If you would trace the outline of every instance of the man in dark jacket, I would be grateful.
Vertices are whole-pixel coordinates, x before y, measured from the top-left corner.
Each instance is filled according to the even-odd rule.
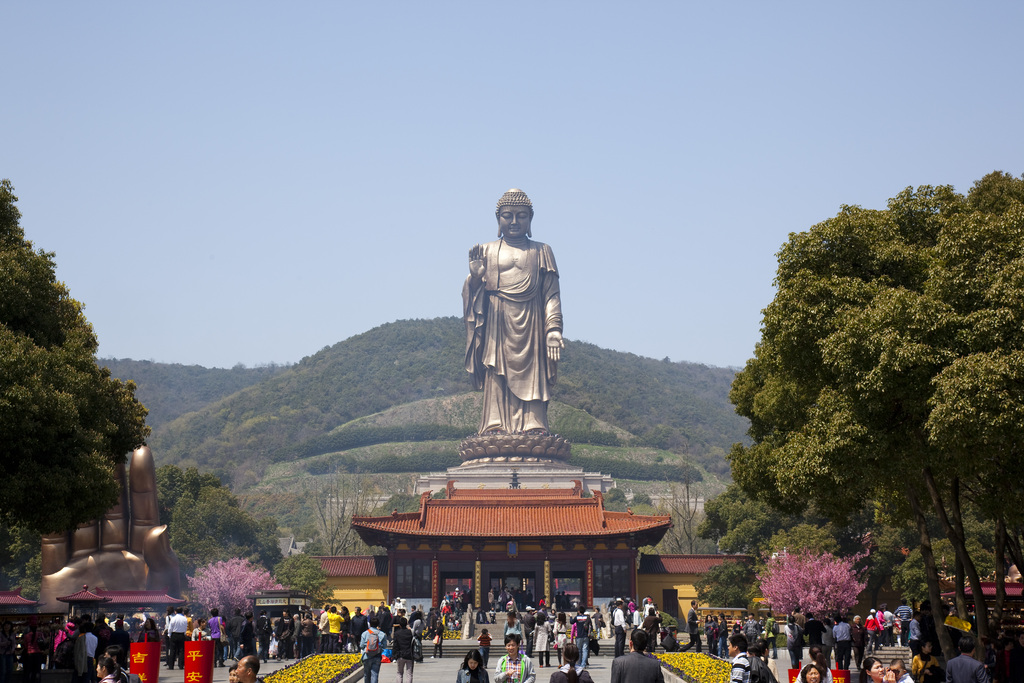
[[[590,617],[586,615],[584,606],[581,603],[577,608],[578,613],[573,622],[575,626],[576,632],[575,642],[580,653],[579,666],[586,667],[588,662],[590,645],[589,644],[591,625]]]
[[[382,602],[380,607],[377,612],[377,615],[380,622],[380,629],[386,634],[390,634],[394,626],[394,616],[387,605]]]
[[[268,662],[269,656],[269,648],[273,627],[265,609],[260,612],[259,616],[255,622],[255,633],[257,637],[259,645],[259,658],[264,663]]]
[[[368,629],[368,618],[362,613],[360,608],[356,607],[350,623],[350,633],[352,636],[355,643],[359,644],[362,634]]]
[[[864,652],[867,641],[867,632],[863,624],[861,617],[858,615],[854,617],[853,621],[850,625],[850,640],[853,653],[853,664],[859,669],[862,663],[864,656]]]
[[[660,663],[657,659],[647,657],[643,653],[647,646],[648,636],[647,632],[642,629],[634,629],[630,636],[630,650],[629,654],[614,659],[611,668],[611,683],[664,683],[664,677]]]
[[[290,614],[286,610],[277,622],[275,629],[275,635],[278,640],[278,649],[277,660],[288,659],[292,659],[294,652],[294,624]]]
[[[823,646],[823,635],[825,631],[825,625],[812,614],[808,612],[804,627],[804,631],[807,637],[808,646]]]
[[[975,639],[969,634],[965,634],[960,640],[958,644],[960,655],[949,660],[946,666],[946,683],[987,683],[988,679],[984,665],[973,657],[975,646]]]
[[[687,630],[689,637],[689,641],[686,646],[683,646],[682,651],[687,651],[694,647],[696,653],[702,653],[701,639],[699,633],[699,627],[698,616],[696,610],[697,604],[696,600],[692,600],[687,619]]]
[[[522,618],[523,635],[527,657],[533,659],[533,646],[534,640],[533,636],[537,621],[535,610],[532,606],[527,606],[526,611],[526,615]]]
[[[413,641],[412,631],[407,626],[407,621],[405,617],[399,617],[396,623],[393,639],[393,658],[397,665],[397,681],[401,683],[404,679],[404,672],[408,670],[408,680],[412,682],[414,664]]]
[[[257,654],[257,649],[255,633],[255,625],[253,619],[253,614],[250,612],[246,612],[240,635],[240,639],[242,652],[245,656],[251,656],[255,657]]]
[[[123,668],[127,668],[127,659],[130,651],[131,637],[127,630],[125,630],[123,618],[118,618],[115,623],[115,627],[111,635],[110,644],[121,648],[123,654],[119,659],[118,664]]]
[[[231,657],[237,660],[241,658],[241,633],[245,620],[242,616],[241,609],[236,608],[232,617],[228,622],[228,630],[229,644],[231,652]]]

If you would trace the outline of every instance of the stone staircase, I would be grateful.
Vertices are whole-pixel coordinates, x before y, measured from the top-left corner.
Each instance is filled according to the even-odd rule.
[[[478,648],[477,640],[445,640],[443,646],[443,658],[456,657],[461,660],[469,650]],[[490,651],[490,658],[501,657],[504,653],[504,648],[500,634],[496,638],[493,627],[491,633],[493,640]],[[597,658],[610,657],[614,654],[614,641],[609,639],[601,639],[600,644],[600,654]],[[423,646],[424,659],[429,659],[433,652],[433,642],[424,641]],[[557,656],[553,648],[549,650],[553,661]],[[591,652],[591,657],[595,656]]]
[[[884,665],[888,666],[892,659],[899,658],[903,660],[909,670],[912,662],[912,655],[910,647],[898,646],[881,646],[873,653],[865,653],[865,656],[873,656],[881,660]]]

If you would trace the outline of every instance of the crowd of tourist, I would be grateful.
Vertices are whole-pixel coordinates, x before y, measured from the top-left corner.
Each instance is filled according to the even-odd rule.
[[[39,683],[44,669],[71,669],[73,682],[119,681],[127,679],[123,673],[127,668],[127,656],[133,639],[124,615],[119,615],[108,622],[106,615],[100,614],[94,619],[88,615],[71,617],[63,622],[41,622],[33,616],[18,624],[17,630],[13,621],[6,620],[0,628],[0,683],[7,683],[20,660],[25,683]]]
[[[937,623],[927,600],[916,610],[903,602],[892,612],[884,605],[868,611],[865,619],[859,615],[835,614],[818,618],[798,611],[777,619],[770,614],[762,620],[750,614],[745,621],[709,618],[704,622],[709,644],[714,643],[716,634],[723,634],[727,650],[711,650],[712,654],[729,658],[733,665],[732,681],[736,683],[774,683],[774,677],[758,673],[776,653],[770,652],[779,638],[777,624],[781,622],[791,670],[799,670],[796,683],[832,683],[832,670],[860,669],[860,683],[1024,683],[1024,633],[1004,628],[993,639],[983,638],[984,652],[975,653],[977,641],[974,635],[948,628],[951,640],[957,645],[960,655],[942,664],[937,630],[945,627],[940,619]],[[889,655],[887,660],[881,656],[881,647],[902,646],[910,651],[909,657]],[[804,664],[804,646],[811,662]],[[947,609],[944,605],[939,616],[945,616]]]
[[[533,681],[541,668],[552,668],[552,683],[587,683],[589,658],[600,653],[602,638],[614,638],[613,681],[639,680],[646,665],[629,654],[648,655],[659,646],[667,652],[704,652],[731,662],[733,683],[778,683],[768,664],[784,648],[791,669],[800,671],[796,683],[832,683],[832,670],[860,669],[860,683],[1024,683],[1024,633],[1001,629],[993,639],[983,639],[984,652],[976,653],[973,635],[958,640],[962,656],[943,663],[937,638],[946,607],[935,619],[927,601],[915,610],[904,601],[892,611],[884,604],[862,615],[840,614],[818,615],[798,611],[785,615],[747,613],[746,618],[702,612],[693,600],[684,623],[662,614],[653,600],[615,599],[604,610],[588,609],[577,601],[560,601],[575,608],[549,608],[542,599],[519,610],[516,596],[508,592],[502,619],[495,623],[493,602],[507,596],[501,592],[489,597],[483,613],[492,613],[477,637],[478,647],[464,657],[457,681],[464,683],[490,683],[492,670],[495,683]],[[159,619],[145,615],[73,616],[64,623],[38,623],[32,618],[16,629],[10,620],[0,625],[0,683],[7,683],[17,661],[22,662],[27,682],[39,681],[42,668],[72,669],[74,682],[109,683],[123,679],[131,642],[162,642],[166,668],[183,667],[186,640],[215,640],[215,666],[225,666],[227,660],[249,661],[243,677],[271,659],[282,661],[323,653],[362,653],[368,681],[375,682],[385,648],[398,665],[398,683],[412,682],[413,667],[430,651],[430,658],[443,658],[445,635],[460,629],[469,605],[464,592],[457,590],[444,596],[438,607],[407,606],[402,599],[365,608],[332,605],[273,617],[235,609],[230,617],[223,617],[216,607],[198,615],[185,608],[170,608]],[[909,657],[880,658],[880,648],[897,644],[910,649]],[[490,649],[496,638],[505,652],[490,670]],[[955,643],[959,632],[949,631]]]

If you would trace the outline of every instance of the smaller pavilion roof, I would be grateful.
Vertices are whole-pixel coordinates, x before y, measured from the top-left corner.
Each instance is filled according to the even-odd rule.
[[[0,606],[33,606],[38,604],[37,601],[28,599],[21,596],[21,587],[18,587],[11,591],[0,591]]]
[[[111,606],[124,605],[155,605],[184,604],[186,600],[172,597],[161,591],[110,591],[97,588],[95,594],[102,596]]]
[[[65,596],[57,597],[58,601],[69,603],[100,602],[108,602],[109,598],[103,596],[88,590],[88,586],[83,586],[82,590]]]

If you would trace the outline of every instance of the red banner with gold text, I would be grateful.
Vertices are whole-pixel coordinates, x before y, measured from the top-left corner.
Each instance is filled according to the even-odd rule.
[[[139,642],[130,644],[129,665],[129,672],[139,676],[141,683],[158,683],[160,667],[160,654],[161,644],[157,642]]]
[[[211,641],[186,641],[185,646],[185,660],[184,679],[185,683],[212,683],[213,679],[214,659],[214,651],[215,643]]]

